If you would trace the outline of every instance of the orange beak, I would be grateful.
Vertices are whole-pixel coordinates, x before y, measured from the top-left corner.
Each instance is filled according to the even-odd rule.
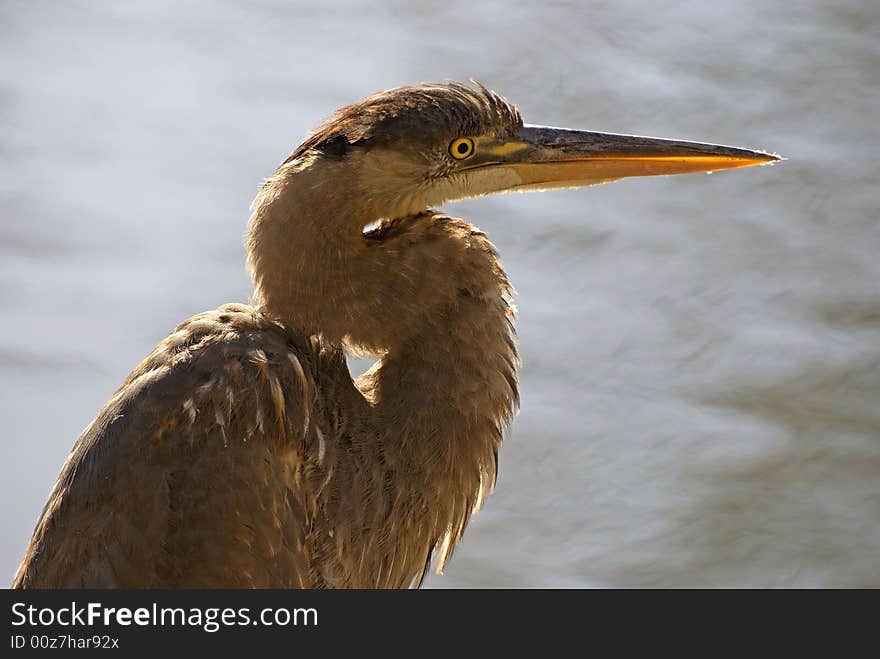
[[[636,136],[525,125],[513,139],[477,138],[476,158],[464,168],[469,171],[496,168],[505,169],[504,188],[492,191],[514,191],[586,186],[632,176],[649,176],[709,172],[772,163],[782,158],[768,153],[712,144]]]

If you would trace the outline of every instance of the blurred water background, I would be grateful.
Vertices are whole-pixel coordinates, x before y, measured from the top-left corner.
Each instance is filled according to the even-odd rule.
[[[790,159],[782,165],[716,174],[625,181],[591,189],[473,200],[447,209],[480,225],[498,246],[518,293],[523,407],[502,451],[498,490],[474,520],[444,576],[431,578],[429,586],[880,586],[880,204],[877,186],[880,114],[880,2],[815,1],[543,2],[132,2],[3,0],[0,9],[0,386],[2,498],[0,573],[11,579],[48,492],[74,440],[133,366],[182,319],[225,302],[249,299],[241,236],[257,185],[333,109],[377,90],[413,82],[476,78],[518,103],[527,122],[708,141],[777,151]]]

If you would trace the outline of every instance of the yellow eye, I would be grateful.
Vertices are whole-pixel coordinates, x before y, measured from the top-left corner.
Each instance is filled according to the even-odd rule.
[[[473,154],[474,150],[474,142],[470,138],[460,137],[454,140],[450,143],[449,150],[450,154],[454,159],[461,160],[466,158]]]

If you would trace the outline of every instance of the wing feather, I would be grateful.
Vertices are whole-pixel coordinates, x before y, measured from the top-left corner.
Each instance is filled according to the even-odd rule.
[[[308,345],[300,345],[279,326],[245,305],[227,305],[184,322],[131,374],[79,438],[63,468],[38,523],[12,587],[311,587],[323,585],[309,550],[309,511],[316,503],[302,474],[317,457],[318,441],[312,426],[313,363]]]

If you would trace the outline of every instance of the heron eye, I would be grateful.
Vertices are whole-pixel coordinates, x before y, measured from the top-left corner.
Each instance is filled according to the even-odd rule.
[[[449,147],[449,152],[453,158],[458,160],[465,159],[474,153],[474,142],[470,138],[460,137],[452,141]]]

